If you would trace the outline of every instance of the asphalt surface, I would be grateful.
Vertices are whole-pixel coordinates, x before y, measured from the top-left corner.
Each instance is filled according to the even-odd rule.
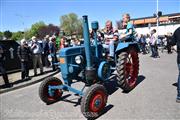
[[[145,119],[162,120],[180,120],[180,103],[175,102],[177,92],[176,90],[177,88],[174,83],[176,83],[177,79],[178,72],[176,62],[176,53],[169,55],[163,52],[160,59],[154,60],[147,55],[140,55],[140,63],[139,84],[132,91],[128,93],[124,93],[120,88],[117,88],[116,83],[113,81],[109,83],[108,88],[110,94],[108,98],[108,103],[103,115],[97,118],[103,120],[113,120],[136,119],[141,120]],[[63,94],[64,98],[63,100],[50,105],[47,105],[41,101],[38,95],[38,90],[40,83],[37,83],[26,87],[6,93],[0,95],[0,120],[48,120],[85,119],[80,110],[80,106],[78,101],[79,97],[67,92]],[[73,86],[80,88],[81,83],[77,83]],[[55,76],[59,77],[59,74]]]
[[[34,72],[33,69],[29,70],[29,74],[31,78],[32,79],[26,80],[19,79],[21,78],[21,72],[19,72],[8,74],[8,77],[9,81],[12,85],[12,87],[4,87],[4,80],[3,80],[1,75],[0,77],[0,94],[12,91],[18,89],[34,84],[39,82],[43,80],[48,77],[52,76],[59,72],[58,70],[56,71],[52,71],[52,68],[45,68],[44,66],[44,74],[42,75],[38,74],[37,76],[34,76]]]

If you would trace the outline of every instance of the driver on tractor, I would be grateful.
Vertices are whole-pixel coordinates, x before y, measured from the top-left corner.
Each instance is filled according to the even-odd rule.
[[[106,25],[104,31],[104,41],[105,39],[103,46],[103,48],[109,49],[109,52],[108,59],[110,59],[114,58],[114,53],[115,49],[114,51],[114,45],[117,40],[118,40],[118,36],[119,36],[117,31],[115,31],[113,30],[112,21],[108,20],[106,23]]]

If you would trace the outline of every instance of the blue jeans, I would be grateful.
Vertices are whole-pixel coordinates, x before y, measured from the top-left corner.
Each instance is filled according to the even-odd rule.
[[[56,53],[51,53],[52,62],[51,60],[52,64],[53,71],[55,71],[57,67],[56,66],[54,63],[57,63],[58,60],[57,59]]]
[[[178,68],[179,72],[177,84],[177,98],[180,99],[180,64],[178,64]]]
[[[108,44],[103,44],[103,48],[109,49],[109,55],[110,57],[114,57],[114,40],[112,40],[109,42],[109,46]]]
[[[154,45],[151,45],[152,56],[151,54],[151,56],[155,58],[159,56],[158,49],[158,47]]]
[[[158,46],[156,44],[155,49],[155,57],[158,57],[159,55],[158,50]]]
[[[151,51],[152,55],[150,56],[155,57],[155,46],[153,45],[151,45]]]

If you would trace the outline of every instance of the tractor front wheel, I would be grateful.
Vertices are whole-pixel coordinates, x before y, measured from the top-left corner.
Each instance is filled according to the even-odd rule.
[[[104,86],[99,84],[95,84],[93,85],[87,90],[85,94],[82,98],[81,105],[81,111],[83,115],[87,118],[96,118],[100,116],[102,112],[102,111],[105,107],[107,102],[108,95],[106,90]]]
[[[54,94],[52,95],[49,94],[49,90],[48,90],[50,85],[53,86],[62,85],[62,81],[59,79],[55,77],[48,77],[50,78],[46,78],[41,84],[39,88],[39,96],[41,100],[47,104],[50,104],[55,102],[60,99],[63,93],[64,92],[60,89],[57,89],[50,91]]]
[[[128,52],[121,52],[118,56],[116,67],[117,73],[117,80],[119,81],[117,81],[119,85],[124,91],[128,92],[134,88],[136,86],[137,80],[139,69],[139,59],[137,50],[133,47],[131,47],[126,51]]]

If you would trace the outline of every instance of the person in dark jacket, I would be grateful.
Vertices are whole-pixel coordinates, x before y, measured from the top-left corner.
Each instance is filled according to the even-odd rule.
[[[50,39],[49,45],[49,49],[52,60],[52,66],[54,72],[57,68],[57,67],[53,64],[57,62],[56,51],[56,47],[55,38],[53,37],[48,38]]]
[[[177,86],[177,95],[176,102],[179,103],[180,103],[180,27],[176,29],[173,35],[172,40],[171,42],[172,46],[177,45],[177,61],[179,73],[178,77]]]
[[[22,80],[26,80],[30,79],[29,74],[29,62],[31,53],[30,48],[29,48],[27,43],[25,39],[22,39],[21,42],[21,44],[18,48],[18,49],[17,53],[19,58],[21,62],[21,78]]]
[[[46,67],[48,68],[50,65],[50,63],[48,59],[49,51],[49,35],[46,35],[43,41],[43,49],[44,55],[43,53],[44,58],[44,62]]]
[[[168,54],[171,54],[172,53],[171,48],[171,42],[172,36],[171,36],[168,34],[169,35],[165,36],[167,39],[167,46]]]
[[[12,87],[12,84],[9,83],[8,76],[6,72],[5,68],[4,64],[5,66],[5,54],[3,46],[0,44],[0,71],[4,80],[5,86],[6,87]]]

